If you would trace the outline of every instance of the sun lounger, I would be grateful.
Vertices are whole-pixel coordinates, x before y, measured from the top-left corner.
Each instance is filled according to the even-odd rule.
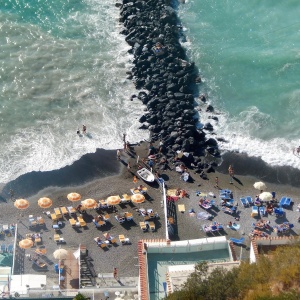
[[[46,248],[37,248],[35,251],[35,253],[41,255],[45,255],[47,252]]]
[[[245,198],[240,198],[240,200],[243,206],[245,207],[249,206],[248,200],[247,202]]]
[[[287,197],[282,197],[279,203],[279,205],[283,207],[286,206],[290,206],[292,201],[292,199]]]
[[[68,207],[67,208],[67,209],[70,215],[75,214],[76,214],[76,209],[74,207],[70,206]]]
[[[66,207],[60,207],[61,213],[65,216],[69,214],[69,213]]]
[[[249,206],[253,205],[253,202],[252,197],[248,196],[245,197],[245,198],[249,205]]]
[[[282,217],[284,215],[284,211],[282,207],[278,208],[276,208],[275,207],[274,212],[276,216],[277,217]]]
[[[222,211],[224,211],[224,213],[234,214],[236,210],[236,208],[234,207],[228,208],[230,207],[222,207]]]
[[[45,220],[41,217],[37,217],[37,223],[40,225],[44,225],[45,224]]]
[[[54,208],[55,216],[56,214],[57,219],[61,219],[62,217],[62,216],[61,212],[59,208]]]
[[[251,216],[253,217],[258,216],[258,207],[257,206],[253,206],[252,209]]]
[[[2,244],[0,249],[1,253],[7,252],[6,251],[7,248],[5,244]]]
[[[259,212],[261,217],[265,216],[266,212],[265,207],[264,206],[260,206],[259,208]]]
[[[132,213],[126,212],[125,213],[125,219],[128,221],[132,221],[133,220],[133,216]]]
[[[199,204],[203,209],[207,209],[206,210],[211,208],[213,206],[209,203],[204,202],[201,204]]]
[[[149,226],[151,231],[154,232],[155,230],[155,223],[153,222],[148,222]]]
[[[9,253],[13,253],[13,248],[14,248],[12,244],[9,244],[7,247],[7,252]]]
[[[280,206],[283,206],[286,200],[286,197],[282,197],[279,203]]]
[[[78,221],[79,221],[81,227],[85,227],[88,225],[86,223],[82,217],[78,217]]]
[[[72,218],[70,218],[69,221],[71,225],[72,226],[76,226],[76,220]]]
[[[52,215],[51,213],[51,218],[53,222],[56,221],[57,221],[57,216],[54,212]]]
[[[129,244],[129,238],[125,238],[125,236],[123,235],[119,235],[119,241],[120,241],[122,245],[127,244]]]
[[[185,213],[185,205],[183,204],[178,204],[178,211],[183,213],[184,211]]]
[[[46,264],[42,262],[36,261],[33,260],[32,263],[33,264],[39,267],[40,268],[44,268],[48,266]]]
[[[243,237],[239,239],[234,238],[230,238],[231,241],[236,244],[242,244],[244,242],[245,238]]]
[[[139,222],[140,227],[144,232],[147,231],[147,227],[145,223],[146,222]]]

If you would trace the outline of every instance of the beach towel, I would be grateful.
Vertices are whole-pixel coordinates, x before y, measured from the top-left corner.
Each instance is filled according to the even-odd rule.
[[[227,225],[227,228],[229,228],[233,230],[239,230],[240,228],[240,224],[232,224],[232,226]]]

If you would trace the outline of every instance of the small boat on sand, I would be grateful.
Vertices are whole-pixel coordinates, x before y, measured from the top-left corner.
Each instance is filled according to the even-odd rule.
[[[140,178],[147,182],[154,182],[155,178],[153,173],[149,170],[147,168],[143,168],[139,170],[138,169],[137,173]]]

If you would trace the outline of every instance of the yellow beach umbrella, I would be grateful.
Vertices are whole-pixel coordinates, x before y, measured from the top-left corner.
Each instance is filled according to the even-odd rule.
[[[46,197],[43,197],[38,200],[38,205],[42,208],[46,208],[44,209],[51,207],[53,202],[52,201],[51,199]]]
[[[116,195],[118,196],[112,196],[108,197],[106,201],[107,203],[107,205],[115,205],[119,204],[121,200],[120,197],[121,196]]]
[[[67,196],[68,200],[72,201],[73,202],[81,200],[81,195],[79,193],[71,192],[73,193],[69,193]]]
[[[131,196],[131,201],[134,203],[143,203],[145,200],[145,196],[141,194],[135,194]]]
[[[19,242],[19,247],[23,249],[28,249],[32,247],[34,243],[33,242],[31,239],[24,239]]]
[[[97,205],[97,204],[96,200],[92,199],[85,199],[85,200],[81,202],[83,206],[87,209],[92,209],[96,207]]]
[[[18,199],[14,202],[14,206],[19,209],[27,209],[29,207],[29,203],[28,200],[22,199]]]

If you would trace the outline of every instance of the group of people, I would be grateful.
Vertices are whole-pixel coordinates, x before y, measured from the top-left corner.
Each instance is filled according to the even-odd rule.
[[[82,127],[82,133],[85,134],[86,134],[87,127],[84,125]],[[77,130],[77,135],[80,135],[81,133],[79,127]]]

